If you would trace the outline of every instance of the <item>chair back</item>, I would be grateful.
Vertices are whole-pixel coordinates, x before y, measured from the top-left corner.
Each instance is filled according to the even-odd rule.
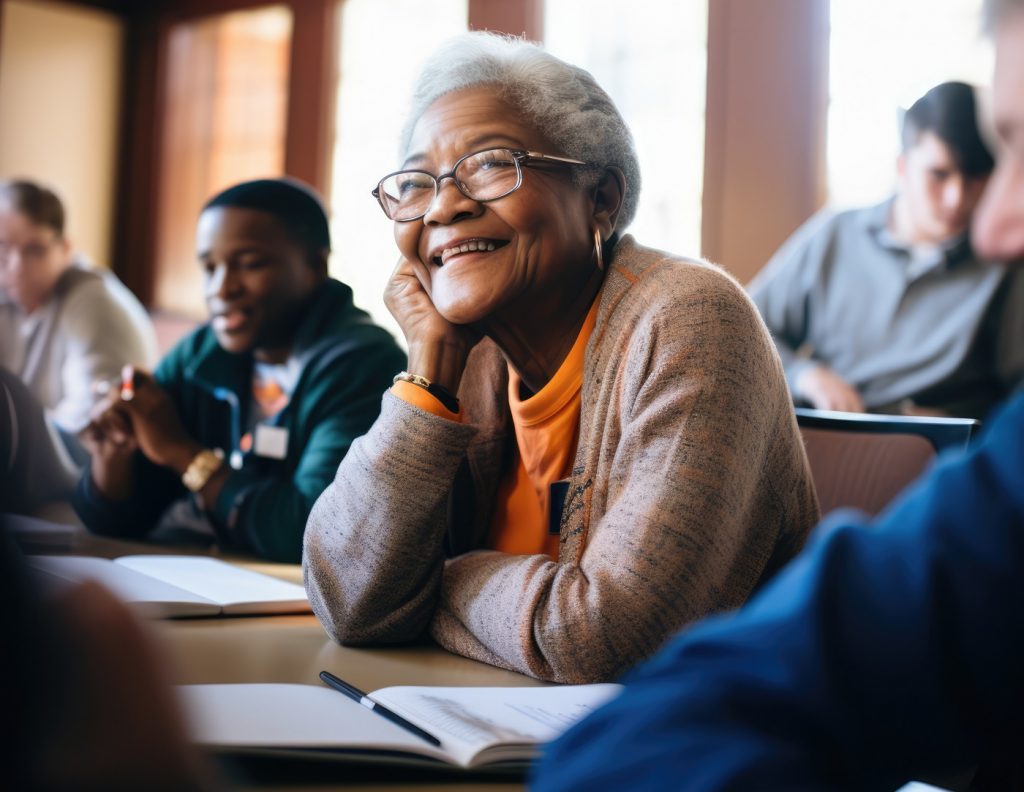
[[[798,421],[823,515],[838,507],[856,507],[874,516],[925,470],[938,452],[950,448],[964,449],[981,425],[976,419],[932,418],[861,414],[796,408]]]

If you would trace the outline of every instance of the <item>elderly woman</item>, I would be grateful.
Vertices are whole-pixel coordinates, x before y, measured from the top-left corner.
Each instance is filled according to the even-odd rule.
[[[758,314],[737,284],[714,266],[643,248],[621,232],[635,216],[640,178],[631,136],[611,100],[587,72],[559,61],[531,43],[471,32],[438,51],[420,77],[402,141],[402,169],[383,178],[374,192],[393,227],[401,257],[384,297],[409,341],[409,370],[398,375],[372,428],[351,450],[311,513],[305,536],[304,574],[313,608],[331,636],[346,644],[400,643],[425,633],[453,652],[547,680],[579,683],[613,678],[649,654],[685,623],[715,610],[734,607],[798,549],[819,512],[779,360]]]

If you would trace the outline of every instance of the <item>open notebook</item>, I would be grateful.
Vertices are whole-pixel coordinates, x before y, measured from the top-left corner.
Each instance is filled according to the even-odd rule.
[[[0,529],[10,534],[23,552],[29,553],[58,552],[66,552],[72,548],[76,531],[73,526],[22,515],[0,514]]]
[[[28,556],[25,561],[45,578],[63,583],[92,579],[101,583],[145,615],[159,618],[192,616],[299,613],[311,610],[303,587],[212,558],[200,556],[150,555],[131,555],[112,560],[80,556]]]
[[[367,695],[441,741],[439,748],[328,687],[296,684],[217,684],[179,686],[195,743],[224,752],[307,756],[352,761],[463,767],[522,767],[537,755],[541,743],[548,742],[621,690],[618,684],[536,687],[387,687]]]

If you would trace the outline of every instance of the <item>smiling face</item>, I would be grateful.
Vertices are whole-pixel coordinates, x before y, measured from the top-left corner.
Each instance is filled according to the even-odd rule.
[[[276,363],[286,359],[310,296],[326,276],[325,262],[310,260],[311,254],[305,247],[290,237],[282,223],[271,213],[253,209],[219,206],[203,211],[197,227],[197,255],[204,274],[204,292],[213,330],[221,346],[227,351],[237,353],[253,351],[260,358]]]
[[[916,143],[901,155],[898,165],[899,189],[907,207],[910,225],[909,232],[910,242],[926,244],[941,244],[966,230],[986,184],[987,176],[966,175],[958,166],[952,150],[934,132],[924,131]]]
[[[442,182],[438,196],[421,220],[394,224],[395,239],[404,257],[425,263],[428,280],[423,285],[440,315],[454,324],[514,323],[539,314],[538,306],[557,310],[557,305],[579,291],[593,272],[594,197],[576,185],[568,168],[525,166],[522,187],[506,197],[482,204],[463,196],[449,178]],[[416,123],[404,167],[422,169],[438,175],[449,172],[457,160],[466,154],[497,146],[562,155],[522,118],[521,114],[486,87],[467,89],[446,95],[434,102]]]

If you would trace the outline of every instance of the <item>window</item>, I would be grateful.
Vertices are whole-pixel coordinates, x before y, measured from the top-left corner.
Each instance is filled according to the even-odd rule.
[[[405,340],[383,302],[383,290],[397,262],[398,252],[393,240],[392,225],[370,194],[380,178],[400,165],[398,147],[413,82],[425,60],[443,40],[467,29],[467,0],[433,0],[428,4],[418,0],[344,0],[340,16],[340,72],[331,202],[333,251],[330,273],[352,287],[358,305],[371,313],[375,321],[391,330],[402,344]]]
[[[828,175],[830,203],[839,206],[864,205],[883,200],[895,187],[895,162],[899,152],[899,114],[934,85],[949,80],[960,80],[977,85],[989,84],[993,60],[990,47],[980,34],[981,0],[944,0],[939,11],[934,0],[831,0],[830,107],[828,117]]]
[[[640,163],[642,186],[637,216],[629,230],[641,243],[681,254],[699,256],[704,160],[705,94],[707,50],[707,0],[649,0],[624,6],[621,0],[546,0],[544,23],[546,48],[556,56],[587,69],[612,97],[634,135]]]
[[[292,14],[286,6],[272,6],[255,10],[226,13],[176,24],[168,37],[167,94],[159,210],[154,302],[157,307],[198,317],[204,315],[200,270],[196,263],[194,244],[196,219],[203,203],[215,193],[245,179],[280,176],[284,168],[285,134]]]

